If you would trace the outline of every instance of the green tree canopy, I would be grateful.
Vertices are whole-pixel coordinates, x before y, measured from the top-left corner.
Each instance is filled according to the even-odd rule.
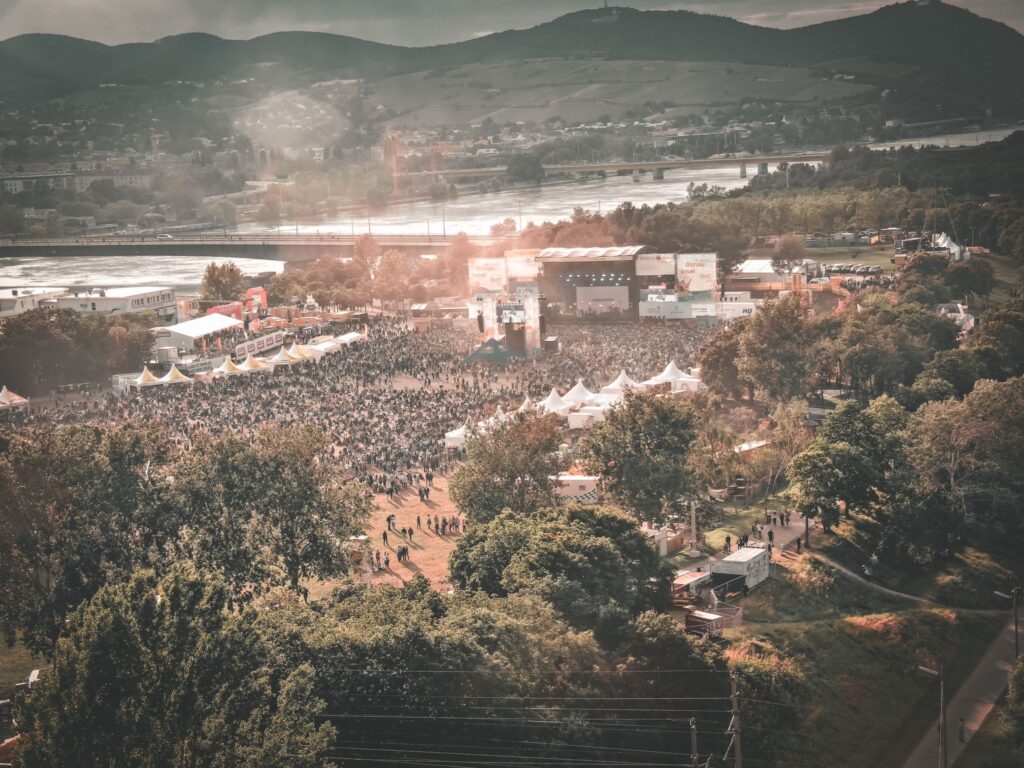
[[[552,478],[558,471],[558,438],[557,423],[555,417],[514,419],[483,435],[470,437],[466,457],[449,482],[451,498],[460,512],[474,522],[485,522],[494,518],[505,508],[523,514],[554,502]]]
[[[31,736],[19,752],[19,764],[29,768],[68,764],[69,757],[78,765],[180,767],[200,765],[245,766],[260,764],[312,768],[327,765],[326,756],[335,734],[333,725],[314,723],[325,704],[313,695],[314,670],[306,665],[283,671],[268,655],[253,628],[257,612],[231,613],[225,609],[227,592],[223,585],[184,566],[176,566],[160,581],[151,572],[138,572],[121,585],[104,587],[71,616],[42,680],[19,704],[19,726]]]
[[[460,588],[494,595],[531,594],[554,606],[572,626],[592,630],[604,641],[615,638],[629,620],[642,610],[663,604],[667,586],[668,571],[636,523],[620,513],[608,509],[571,505],[542,509],[527,515],[506,511],[488,523],[472,526],[453,551],[449,564],[452,582]]]
[[[661,397],[648,393],[632,393],[627,395],[624,405],[611,410],[604,421],[594,426],[581,442],[579,453],[588,469],[600,477],[602,488],[625,509],[641,520],[660,520],[680,498],[691,491],[692,483],[687,462],[688,454],[695,439],[698,420],[689,404],[673,398]]]

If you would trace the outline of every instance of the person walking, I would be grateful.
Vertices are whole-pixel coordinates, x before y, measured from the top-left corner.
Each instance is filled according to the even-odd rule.
[[[417,529],[421,529],[421,517],[418,513],[416,519],[416,527]]]
[[[384,559],[384,570],[390,570],[390,559],[389,554],[385,551],[383,561]]]
[[[770,549],[773,545],[774,541],[774,530],[769,530],[767,536],[768,534],[768,540]]]
[[[388,547],[388,535],[386,530],[382,534],[383,544]]]
[[[798,535],[796,539],[796,551],[797,555],[801,555],[801,540]]]

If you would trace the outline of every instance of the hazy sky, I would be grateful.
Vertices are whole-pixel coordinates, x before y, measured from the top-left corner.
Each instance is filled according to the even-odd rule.
[[[403,45],[422,45],[459,40],[510,28],[528,27],[568,12],[601,4],[576,0],[0,0],[0,39],[28,32],[62,33],[112,43],[150,40],[186,31],[202,31],[232,38],[247,38],[275,31],[299,29],[330,32]],[[732,16],[754,24],[781,27],[801,26],[872,10],[886,3],[877,0],[657,0],[631,4],[643,9],[686,9]],[[956,4],[1024,31],[1024,0],[954,0]],[[611,5],[627,3],[612,0]]]

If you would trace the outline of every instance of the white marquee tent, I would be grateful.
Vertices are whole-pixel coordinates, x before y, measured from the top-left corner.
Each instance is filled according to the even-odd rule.
[[[596,395],[587,389],[583,383],[582,379],[579,379],[572,389],[570,389],[562,398],[573,406],[578,406],[593,400]]]
[[[159,385],[161,383],[159,378],[154,375],[146,366],[143,371],[143,372],[136,378],[129,382],[129,386],[132,387],[140,388]]]
[[[271,369],[272,367],[260,359],[255,357],[250,354],[244,361],[236,366],[239,373],[249,373],[259,371],[266,371]]]
[[[223,363],[212,371],[212,374],[216,376],[226,376],[239,375],[246,372],[239,368],[239,366],[234,363],[230,357],[226,357]]]
[[[641,388],[641,384],[630,378],[624,369],[613,381],[601,388],[601,394],[620,394],[630,389],[637,389]]]
[[[159,384],[174,384],[193,383],[193,379],[189,377],[180,371],[177,366],[172,364],[171,369],[163,376],[158,379]]]
[[[559,394],[556,388],[553,387],[547,398],[538,404],[538,409],[545,413],[555,413],[562,415],[568,412],[572,408],[572,404],[563,399]]]
[[[4,385],[0,390],[0,411],[18,408],[29,408],[29,399],[21,396],[11,391]]]

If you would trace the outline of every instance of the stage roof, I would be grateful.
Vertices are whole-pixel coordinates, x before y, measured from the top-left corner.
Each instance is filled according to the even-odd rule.
[[[635,245],[631,246],[580,248],[547,248],[540,251],[536,258],[538,262],[553,263],[603,262],[616,261],[631,261],[638,255],[649,250],[647,246]]]

